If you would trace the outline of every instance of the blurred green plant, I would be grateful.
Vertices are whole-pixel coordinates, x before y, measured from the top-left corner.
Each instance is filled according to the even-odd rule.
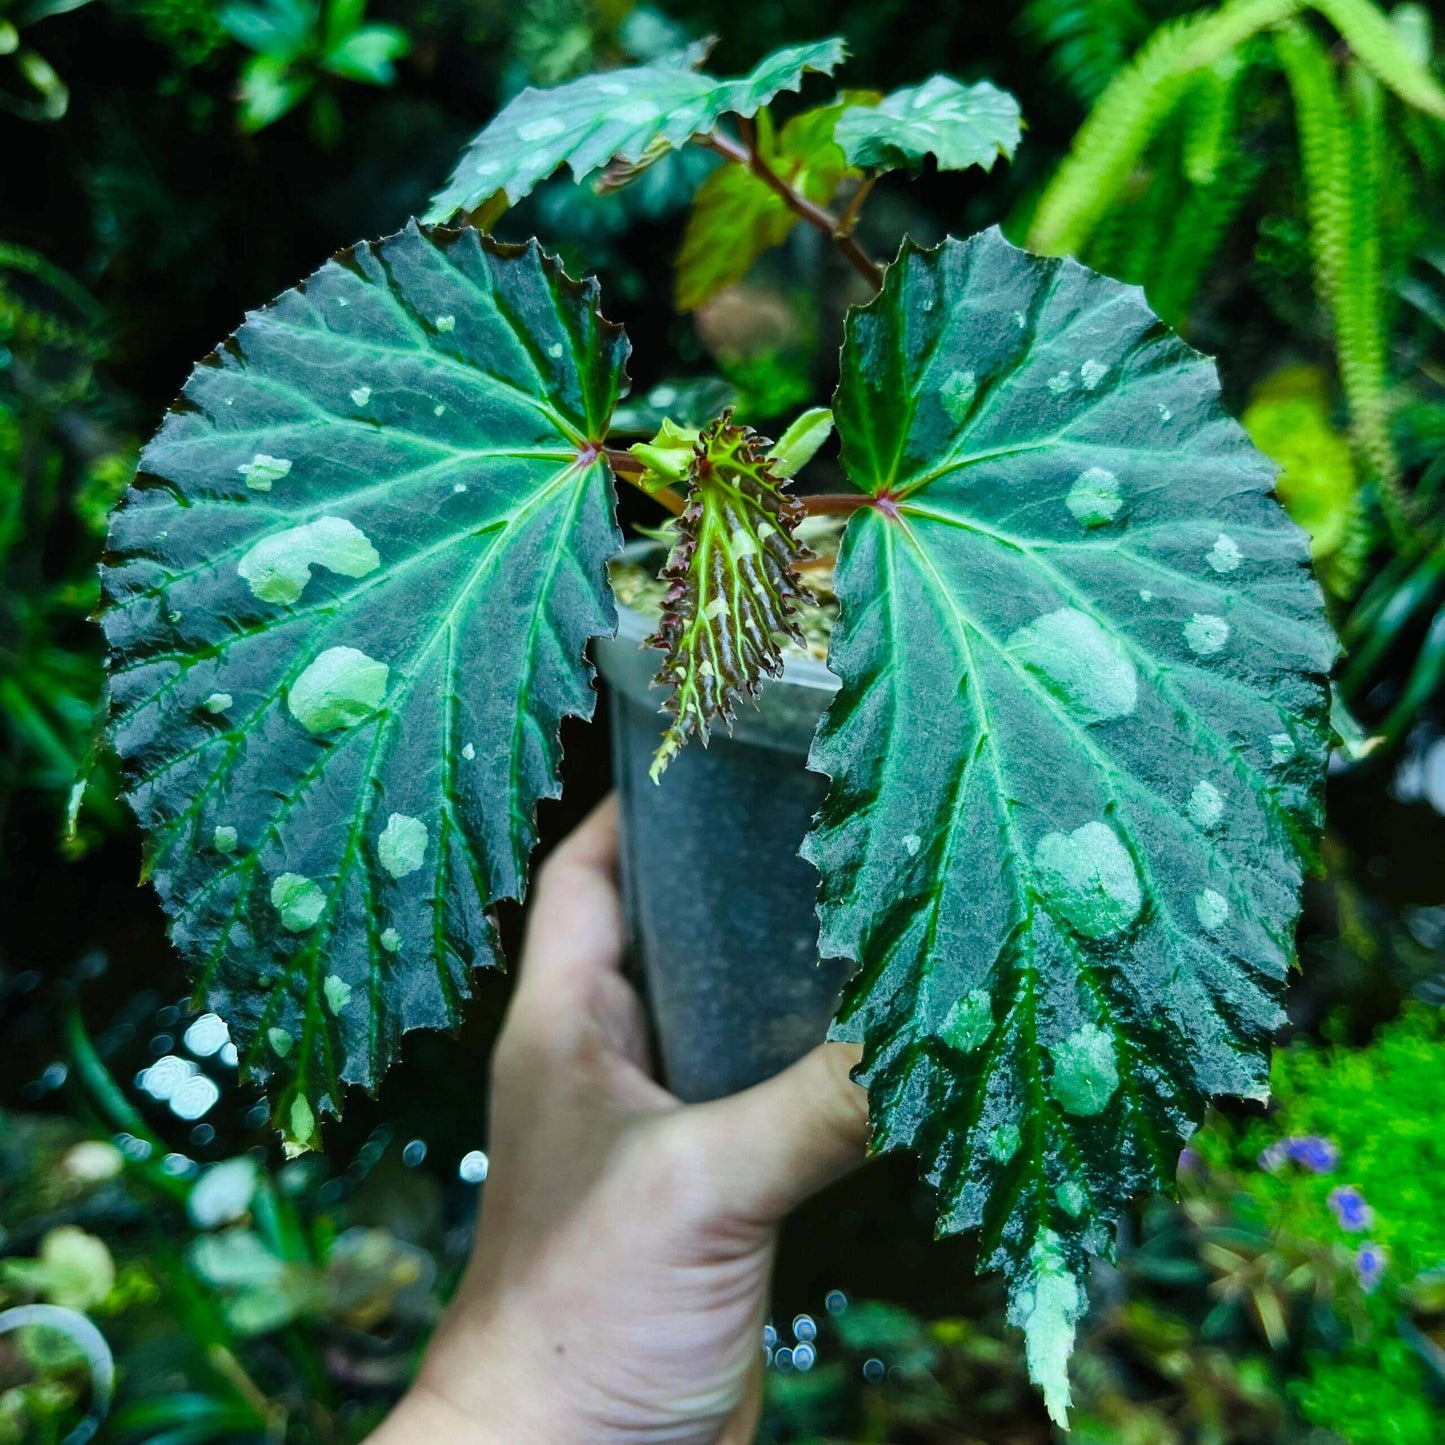
[[[366,0],[236,0],[219,11],[219,23],[234,40],[254,53],[241,70],[239,123],[243,131],[258,132],[282,118],[309,99],[311,132],[320,145],[334,144],[342,131],[342,114],[332,83],[338,80],[389,88],[396,80],[395,62],[409,53],[412,44],[406,31],[396,24],[365,22]]]
[[[69,106],[69,89],[52,65],[21,33],[38,22],[86,6],[91,0],[0,0],[0,61],[5,66],[0,84],[0,108],[29,121],[53,122],[64,116]]]

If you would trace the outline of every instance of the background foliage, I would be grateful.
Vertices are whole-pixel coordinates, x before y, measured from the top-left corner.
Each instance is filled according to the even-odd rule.
[[[1193,344],[1219,357],[1229,406],[1284,469],[1279,494],[1309,532],[1344,640],[1342,744],[1330,783],[1325,875],[1310,888],[1273,1109],[1212,1120],[1187,1157],[1180,1200],[1144,1211],[1117,1268],[1095,1271],[1096,1308],[1075,1364],[1076,1438],[1090,1442],[1435,1441],[1445,1425],[1445,1159],[1435,1118],[1445,1079],[1445,831],[1440,689],[1445,677],[1445,223],[1439,201],[1445,127],[1400,55],[1439,78],[1442,43],[1424,6],[1204,4],[1173,0],[1031,0],[1013,15],[963,2],[789,0],[746,16],[711,0],[675,0],[664,13],[618,0],[79,0],[0,5],[0,130],[7,198],[0,243],[0,958],[0,1302],[78,1310],[98,1323],[119,1365],[108,1440],[356,1440],[400,1387],[466,1249],[479,1174],[481,1065],[505,992],[484,978],[459,1042],[419,1036],[375,1103],[358,1099],[321,1156],[284,1164],[217,1024],[193,1015],[152,894],[134,889],[141,853],[106,757],[92,754],[100,640],[90,622],[103,518],[194,357],[341,244],[391,231],[444,181],[465,138],[517,89],[647,58],[714,32],[716,73],[740,73],[772,48],[842,32],[861,63],[840,78],[889,90],[939,71],[1012,89],[1029,126],[1013,165],[876,187],[859,232],[875,254],[890,254],[905,227],[925,242],[992,224],[1137,283]],[[780,1269],[766,1438],[780,1441],[1050,1439],[998,1297],[974,1279],[965,1246],[930,1243],[932,1207],[905,1164],[885,1165],[813,1203],[790,1231]],[[579,274],[599,269],[609,306],[649,365],[636,387],[720,374],[759,427],[831,391],[851,276],[801,232],[739,279],[730,266],[671,310],[689,199],[713,169],[708,156],[684,151],[613,195],[548,181],[501,223],[504,236],[540,235]],[[59,1440],[87,1410],[90,1371],[73,1339],[35,1329],[0,1335],[0,1441]],[[605,737],[568,735],[568,796],[541,820],[554,837],[605,787]],[[1117,159],[1121,123],[1132,147],[1079,219],[1069,182],[1100,148]],[[459,1047],[470,1089],[438,1109],[432,1082]],[[775,107],[779,152],[811,96]]]

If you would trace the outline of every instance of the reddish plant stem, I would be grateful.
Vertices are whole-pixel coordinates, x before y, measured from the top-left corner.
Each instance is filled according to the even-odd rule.
[[[860,247],[844,227],[825,209],[817,205],[795,189],[769,166],[753,145],[741,143],[719,132],[714,131],[698,138],[700,142],[731,161],[746,167],[780,196],[790,209],[831,240],[859,273],[876,290],[882,287],[882,270]]]
[[[849,515],[866,507],[877,505],[877,499],[869,494],[852,493],[846,494],[799,495],[797,499],[802,505],[807,515]]]
[[[646,470],[643,463],[627,451],[619,448],[603,447],[600,452],[620,479],[633,485],[675,515],[681,515],[687,506],[685,499],[671,487],[657,489],[640,487],[640,479]],[[878,499],[868,493],[800,495],[796,498],[807,515],[848,515],[863,508],[877,504]]]

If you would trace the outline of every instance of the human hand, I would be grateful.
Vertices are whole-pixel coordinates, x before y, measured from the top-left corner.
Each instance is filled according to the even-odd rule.
[[[761,1333],[779,1221],[793,1206],[862,1161],[866,1136],[866,1094],[847,1077],[859,1054],[850,1046],[825,1043],[775,1078],[727,1099],[685,1107],[650,1077],[643,1006],[619,970],[625,933],[616,883],[616,802],[607,800],[558,848],[539,872],[516,992],[494,1054],[489,1173],[474,1256],[411,1392],[368,1445],[606,1445],[610,1442],[739,1445],[753,1438],[761,1399]]]

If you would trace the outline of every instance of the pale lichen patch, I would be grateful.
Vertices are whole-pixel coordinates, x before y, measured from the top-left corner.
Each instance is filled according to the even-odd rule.
[[[1185,640],[1190,649],[1198,655],[1205,656],[1217,654],[1224,648],[1231,634],[1230,624],[1223,618],[1214,614],[1195,613],[1183,629]]]
[[[1066,507],[1081,525],[1090,528],[1106,525],[1117,516],[1124,503],[1116,474],[1104,468],[1095,466],[1087,469],[1076,478],[1065,498]]]
[[[1083,1117],[1091,1117],[1103,1111],[1118,1088],[1119,1077],[1113,1042],[1109,1034],[1092,1024],[1085,1024],[1049,1049],[1054,1062],[1049,1084],[1050,1090],[1066,1112]]]
[[[238,831],[235,827],[226,825],[218,825],[214,828],[212,842],[216,851],[226,855],[235,851],[238,845],[239,839]]]
[[[214,715],[220,714],[233,706],[234,698],[230,693],[220,692],[213,692],[201,703],[204,710]]]

